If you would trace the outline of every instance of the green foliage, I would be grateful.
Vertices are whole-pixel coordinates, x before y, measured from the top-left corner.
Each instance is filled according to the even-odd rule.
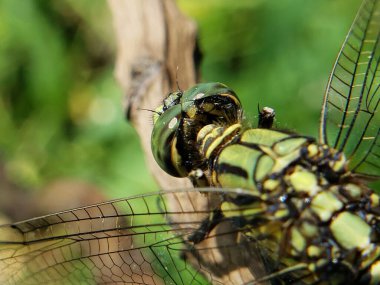
[[[182,0],[178,3],[188,15],[196,19],[200,27],[200,42],[204,55],[204,61],[202,67],[204,81],[220,81],[225,83],[237,92],[250,119],[256,121],[257,106],[269,106],[275,109],[277,117],[277,127],[310,135],[317,136],[320,109],[327,80],[338,52],[358,8],[361,0],[340,0],[334,1],[322,0],[314,1],[290,0],[266,1],[262,0],[248,1],[192,1]]]
[[[124,196],[157,189],[144,165],[144,160],[136,135],[130,126],[125,122],[120,102],[122,95],[113,76],[113,70],[115,49],[110,14],[106,2],[97,0],[26,1],[0,0],[0,158],[8,180],[28,190],[37,190],[51,181],[64,178],[84,179],[100,186],[111,196]],[[226,83],[238,93],[251,121],[256,120],[257,105],[274,107],[277,115],[277,127],[317,136],[318,118],[325,85],[334,60],[359,4],[360,0],[315,1],[293,0],[269,1],[260,0],[242,1],[221,1],[179,0],[179,4],[183,11],[195,19],[199,25],[200,35],[200,44],[204,57],[202,68],[203,81],[218,81]]]
[[[0,105],[0,157],[7,177],[12,182],[28,190],[38,190],[51,181],[62,179],[83,179],[101,186],[113,196],[129,195],[155,188],[154,184],[144,166],[144,161],[135,132],[125,121],[121,105],[121,93],[113,76],[114,54],[115,53],[110,14],[104,1],[26,1],[0,0],[0,7],[0,92],[1,96]]]

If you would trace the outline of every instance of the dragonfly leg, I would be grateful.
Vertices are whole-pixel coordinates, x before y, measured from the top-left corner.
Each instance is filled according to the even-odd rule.
[[[207,178],[206,174],[202,170],[198,168],[199,169],[192,170],[189,174],[189,178],[194,187],[198,188],[205,187],[210,187],[210,184],[208,179]]]
[[[219,209],[215,209],[210,215],[210,216],[205,219],[201,224],[199,228],[190,235],[188,239],[189,241],[195,243],[193,244],[197,244],[204,240],[211,231],[223,220],[224,216],[221,210]]]

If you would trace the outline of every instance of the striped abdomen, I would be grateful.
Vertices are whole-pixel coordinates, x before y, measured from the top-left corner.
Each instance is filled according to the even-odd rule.
[[[380,255],[378,227],[379,197],[353,178],[347,170],[345,156],[323,145],[318,145],[310,138],[264,129],[250,129],[242,132],[239,123],[228,127],[206,126],[198,136],[201,153],[208,161],[209,185],[226,188],[244,188],[252,191],[251,199],[241,199],[227,196],[220,206],[223,215],[229,218],[251,238],[257,240],[261,248],[269,249],[264,259],[271,261],[278,272],[286,268],[288,274],[279,274],[280,280],[301,280],[305,284],[341,284],[375,284],[379,283]],[[236,217],[236,210],[240,210],[241,214]]]

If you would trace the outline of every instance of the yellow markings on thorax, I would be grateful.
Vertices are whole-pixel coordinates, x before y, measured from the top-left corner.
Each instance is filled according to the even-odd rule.
[[[236,105],[240,106],[241,103],[240,102],[236,95],[228,93],[222,93],[218,95],[222,96],[227,97],[232,100],[235,104]]]
[[[312,143],[307,148],[307,153],[308,157],[317,161],[320,159],[326,158],[327,155],[329,158],[328,164],[331,170],[338,173],[346,170],[347,162],[346,158],[343,153],[340,153],[336,150],[332,149],[327,145],[320,145]]]
[[[372,193],[370,197],[371,201],[371,206],[374,207],[378,207],[380,203],[380,199],[378,194],[374,193]]]
[[[288,166],[293,162],[298,159],[299,159],[300,155],[299,154],[299,150],[295,150],[297,151],[294,151],[285,156],[281,157],[279,157],[275,160],[275,164],[273,168],[273,172],[280,172]]]
[[[265,210],[265,207],[263,203],[259,203],[257,202],[254,204],[247,205],[246,207],[242,207],[237,205],[232,202],[226,202],[228,201],[221,203],[221,209],[223,213],[223,214],[226,218],[239,216],[246,217],[253,216],[262,215]]]
[[[241,141],[259,145],[267,146],[271,147],[275,142],[290,136],[284,133],[275,131],[268,129],[251,129],[246,131],[242,134]]]
[[[307,221],[305,221],[301,224],[300,228],[300,232],[306,237],[313,237],[318,234],[318,229],[317,225],[314,224]]]
[[[322,253],[320,248],[319,247],[314,245],[310,245],[307,249],[307,252],[308,256],[313,257],[319,257],[321,254]]]
[[[317,155],[319,153],[319,149],[317,145],[315,144],[310,144],[307,149],[308,153],[309,158],[310,157],[313,157]]]
[[[171,142],[171,147],[170,149],[171,153],[170,157],[173,165],[178,173],[179,173],[183,176],[186,176],[186,172],[185,174],[182,168],[177,166],[181,165],[182,158],[180,154],[178,152],[176,147],[177,143],[177,137],[175,136],[172,143]]]
[[[257,163],[255,176],[255,180],[257,181],[261,181],[268,173],[272,172],[273,166],[275,164],[272,158],[266,155],[264,155],[260,157]]]
[[[344,190],[348,192],[348,193],[352,198],[359,199],[363,192],[361,188],[357,185],[349,183],[344,185]]]
[[[276,160],[276,165],[274,171],[280,171],[291,163],[300,156],[300,148],[308,139],[301,137],[293,137],[285,133],[280,132],[267,129],[251,129],[244,132],[241,137],[241,142],[246,143],[255,144],[259,146],[262,151]]]
[[[371,279],[370,284],[379,284],[380,282],[380,261],[377,261],[373,263],[370,268]]]
[[[256,182],[253,176],[254,175],[253,171],[256,167],[257,162],[259,158],[262,154],[259,150],[252,149],[248,147],[237,144],[232,145],[228,146],[222,150],[218,158],[218,165],[220,165],[217,175],[217,181],[221,186],[226,187],[240,187],[242,188],[256,190]],[[216,178],[216,172],[213,176],[213,178]],[[234,171],[235,168],[239,171]]]
[[[342,202],[332,193],[330,192],[325,191],[317,194],[313,199],[311,203],[311,208],[316,214],[320,219],[321,221],[325,222],[329,220],[335,212],[339,210],[344,206]]]
[[[280,207],[282,208],[277,209],[275,213],[274,212],[274,217],[277,219],[281,219],[286,217],[289,216],[289,211],[287,207]]]
[[[198,114],[198,110],[196,106],[192,106],[188,108],[187,107],[186,113],[189,118],[193,118]]]
[[[268,191],[272,191],[276,190],[279,185],[280,185],[280,181],[276,179],[266,179],[263,184],[264,189]]]
[[[291,184],[295,191],[300,192],[305,192],[307,193],[311,196],[313,196],[319,191],[320,187],[319,187],[317,178],[315,174],[299,166],[296,166],[293,173],[290,174],[287,178],[288,182]]]
[[[346,211],[337,215],[331,223],[330,228],[333,235],[339,244],[346,249],[350,250],[353,249],[364,249],[370,245],[370,240],[371,228],[366,222],[356,215]]]
[[[209,159],[213,155],[214,151],[220,147],[225,143],[241,130],[241,124],[233,124],[227,128],[223,127],[218,127],[214,125],[208,125],[201,129],[198,133],[197,137],[197,141],[202,143],[201,149],[205,158]]]
[[[208,134],[209,135],[217,126],[214,124],[209,124],[205,126],[198,132],[197,137],[197,142],[199,142],[204,141]]]
[[[346,158],[345,157],[343,154],[340,154],[339,158],[335,160],[330,161],[329,164],[330,168],[334,171],[337,172],[341,172],[346,168],[347,162]]]
[[[299,138],[295,137],[297,138],[289,138],[275,143],[273,148],[276,153],[280,156],[283,156],[288,154],[294,151],[299,149],[306,141],[306,138]]]
[[[278,142],[274,145],[273,149],[277,155],[278,157],[276,161],[275,165],[273,169],[274,172],[278,172],[282,170],[288,166],[290,164],[296,160],[300,158],[300,147],[306,142],[306,138],[288,138],[288,139]]]
[[[299,231],[296,227],[293,227],[291,230],[291,237],[290,242],[293,248],[291,252],[291,253],[296,255],[304,251],[306,246],[306,242],[305,238]]]
[[[214,108],[215,110],[215,106],[214,103],[208,103],[204,102],[202,105],[202,110],[206,112],[209,112],[213,110]]]
[[[360,265],[361,270],[362,269],[367,268],[367,267],[372,265],[377,260],[379,260],[380,256],[380,248],[374,244],[371,244],[367,249],[363,250],[362,255],[363,259]]]

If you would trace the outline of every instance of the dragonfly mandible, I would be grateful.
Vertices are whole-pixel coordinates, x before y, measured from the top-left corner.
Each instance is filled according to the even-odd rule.
[[[246,127],[242,108],[235,91],[220,83],[207,83],[196,85],[188,90],[171,93],[155,111],[152,149],[159,166],[174,176],[189,177],[198,188],[194,190],[167,191],[121,199],[49,215],[0,227],[0,257],[1,281],[5,284],[155,284],[226,284],[222,277],[233,270],[236,276],[229,284],[379,284],[380,278],[379,195],[369,188],[367,182],[380,177],[380,145],[379,78],[380,0],[364,0],[339,54],[330,77],[322,108],[319,142],[312,138],[271,128],[271,119],[262,118],[258,128]]]

